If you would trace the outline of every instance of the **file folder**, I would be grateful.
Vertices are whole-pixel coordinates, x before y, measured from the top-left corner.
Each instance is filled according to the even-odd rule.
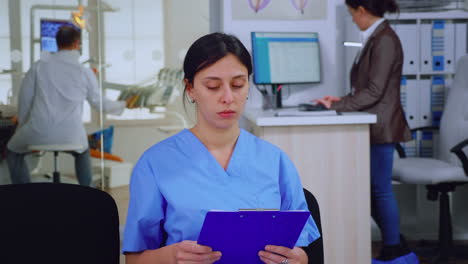
[[[241,263],[258,264],[262,263],[258,255],[259,251],[264,250],[266,245],[276,245],[290,248],[294,247],[310,215],[309,211],[238,211],[234,212],[230,211],[209,211],[206,216],[198,240],[198,244],[209,246],[215,251],[221,251],[222,257],[216,264],[236,264]]]
[[[418,126],[421,127],[431,126],[432,124],[431,98],[432,86],[431,79],[421,79],[418,84],[420,105],[419,110],[419,122]]]
[[[401,81],[401,91],[400,93],[401,101],[405,116],[409,126],[411,129],[419,127],[419,122],[420,124],[419,118],[420,114],[419,107],[419,100],[418,81],[414,79],[408,79],[404,76]]]
[[[425,23],[420,25],[421,30],[420,34],[421,56],[420,67],[422,73],[425,73],[432,72],[432,24],[427,24]]]
[[[454,23],[444,20],[435,20],[430,24],[421,24],[421,70],[426,73],[431,72],[453,72],[455,63],[455,43],[454,45],[455,37],[455,27]]]
[[[396,32],[399,37],[401,41],[404,53],[403,74],[417,74],[419,67],[419,57],[418,59],[419,52],[418,43],[415,39],[415,37],[418,33],[418,28],[416,24],[399,24],[395,26]]]
[[[432,126],[440,126],[440,123],[443,110],[444,106],[445,94],[445,80],[443,76],[433,76],[432,78],[431,95],[431,102],[432,122]]]
[[[423,131],[420,143],[420,157],[428,158],[432,158],[433,156],[433,132],[431,131]]]
[[[402,143],[401,144],[404,149],[405,153],[407,157],[416,157],[418,156],[417,149],[417,132],[415,131],[413,132],[412,133],[412,139],[409,141]]]
[[[467,54],[467,22],[463,23],[460,22],[455,24],[455,39],[454,44],[455,42],[455,59],[454,63],[456,68],[456,64],[460,58],[466,54]]]

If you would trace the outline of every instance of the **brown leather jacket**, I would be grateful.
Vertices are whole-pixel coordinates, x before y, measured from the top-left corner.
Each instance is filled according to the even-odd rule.
[[[400,100],[400,84],[402,72],[403,58],[403,54],[400,40],[387,21],[383,21],[369,38],[366,45],[362,49],[358,63],[353,65],[350,75],[352,92],[344,97],[338,102],[334,102],[330,108],[343,112],[352,111],[362,111],[372,113],[377,115],[377,123],[370,126],[371,144],[393,143],[411,140],[411,134],[406,120],[404,116]]]

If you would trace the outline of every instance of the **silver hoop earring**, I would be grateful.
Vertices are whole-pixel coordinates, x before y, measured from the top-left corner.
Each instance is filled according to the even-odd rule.
[[[195,99],[191,98],[190,101],[191,103],[195,103]]]

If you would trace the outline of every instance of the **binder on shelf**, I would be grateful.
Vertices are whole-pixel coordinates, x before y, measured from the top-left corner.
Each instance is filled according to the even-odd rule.
[[[445,98],[445,81],[444,76],[433,76],[432,78],[431,93],[431,102],[432,122],[432,126],[440,126],[440,122],[443,110]]]
[[[455,58],[454,65],[456,68],[456,64],[460,58],[466,54],[467,54],[467,25],[468,22],[465,19],[464,23],[461,22],[455,23],[455,42],[454,40],[455,46]]]
[[[223,264],[252,263],[252,264],[263,263],[258,256],[258,252],[264,249],[266,245],[277,245],[292,248],[294,247],[310,215],[309,211],[288,211],[266,210],[259,210],[258,209],[245,211],[209,211],[206,216],[197,242],[199,244],[209,246],[215,251],[222,251],[222,258],[216,263]]]
[[[421,72],[425,73],[433,71],[432,70],[432,25],[427,23],[425,23],[420,25],[420,41],[421,49],[420,66]]]
[[[404,55],[403,70],[403,74],[417,74],[419,67],[419,61],[418,57],[419,53],[418,45],[419,45],[418,41],[415,41],[415,36],[417,36],[418,30],[417,24],[399,24],[394,26],[396,32],[400,39],[402,44]]]
[[[439,72],[453,72],[455,63],[454,53],[455,43],[454,45],[455,37],[455,28],[454,23],[444,20],[435,20],[430,24],[425,23],[421,25],[421,62],[420,60],[422,73]]]
[[[400,98],[401,104],[405,113],[409,112],[407,110],[407,78],[403,76],[401,79],[400,88]]]
[[[432,124],[431,98],[431,94],[432,86],[431,79],[421,79],[418,84],[419,96],[419,118],[418,116],[419,121],[418,126],[420,127],[431,126]]]
[[[422,131],[420,143],[420,157],[424,157],[429,158],[433,157],[433,132],[431,131]]]
[[[404,150],[407,157],[416,157],[418,156],[417,149],[417,132],[415,131],[413,132],[412,133],[412,138],[411,140],[401,144]]]
[[[419,93],[417,84],[417,80],[412,79],[408,79],[404,76],[401,81],[401,92],[400,90],[401,101],[406,119],[410,128],[414,128],[419,127]]]

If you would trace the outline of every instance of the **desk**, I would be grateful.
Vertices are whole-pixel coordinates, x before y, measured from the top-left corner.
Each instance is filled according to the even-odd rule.
[[[370,171],[370,147],[369,124],[376,122],[376,115],[364,113],[345,113],[341,115],[332,115],[301,117],[274,117],[274,111],[263,111],[259,109],[246,109],[244,115],[247,120],[247,130],[260,137],[278,146],[287,153],[297,167],[303,186],[315,195],[319,203],[324,237],[325,263],[369,264],[371,260]]]

